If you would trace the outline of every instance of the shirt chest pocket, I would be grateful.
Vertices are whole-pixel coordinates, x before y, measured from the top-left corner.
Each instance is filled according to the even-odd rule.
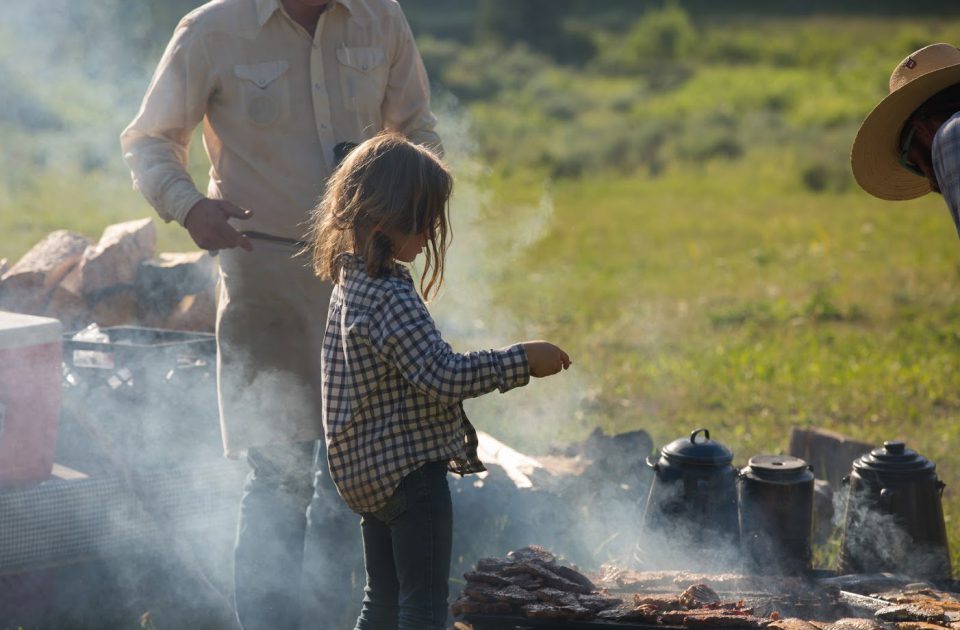
[[[360,111],[379,110],[384,98],[387,80],[387,69],[385,61],[385,54],[383,48],[339,46],[336,51],[340,76],[340,87],[345,108],[350,111]]]
[[[279,60],[270,62],[251,64],[239,64],[234,67],[234,74],[239,84],[239,98],[247,118],[256,125],[271,125],[289,117],[290,101],[289,90],[285,75],[289,67],[287,60]]]

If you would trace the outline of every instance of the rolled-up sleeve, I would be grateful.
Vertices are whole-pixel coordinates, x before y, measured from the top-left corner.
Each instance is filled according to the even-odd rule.
[[[371,346],[400,371],[405,380],[422,392],[444,403],[452,404],[496,390],[503,392],[527,384],[530,378],[529,367],[524,348],[518,344],[499,350],[486,350],[457,354],[441,337],[432,318],[421,300],[411,289],[409,294],[394,294],[380,305],[378,313],[371,320],[378,323],[370,328]]]
[[[439,156],[443,157],[443,147],[440,137],[434,130],[437,120],[431,109],[430,102],[430,87],[426,71],[409,25],[403,13],[398,11],[395,17],[395,42],[385,95],[382,107],[382,115],[385,128],[402,134],[415,143],[428,147]]]
[[[202,38],[191,32],[189,15],[178,26],[160,61],[136,116],[120,136],[124,160],[131,170],[133,183],[164,220],[183,223],[191,207],[203,197],[189,175],[186,168],[189,145],[192,133],[203,118],[213,89],[212,71]]]

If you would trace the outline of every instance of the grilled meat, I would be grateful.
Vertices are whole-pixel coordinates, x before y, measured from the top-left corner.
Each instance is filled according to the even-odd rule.
[[[777,619],[768,623],[767,627],[776,630],[819,630],[819,628],[808,621],[797,618],[785,618],[783,619]]]
[[[521,610],[526,617],[532,618],[562,620],[568,620],[581,619],[590,616],[590,612],[584,608],[578,607],[569,607],[543,603],[524,605]]]
[[[897,630],[944,630],[944,626],[932,623],[919,621],[909,621],[905,622],[896,622],[894,625]]]
[[[538,545],[531,545],[518,549],[507,552],[507,559],[511,562],[529,562],[534,561],[549,565],[553,565],[557,562],[557,558],[553,553]]]
[[[534,596],[540,601],[546,603],[564,607],[580,607],[581,605],[576,595],[568,592],[548,587],[539,589],[533,592]]]
[[[876,621],[870,619],[858,618],[842,618],[828,625],[826,630],[883,630],[883,626]]]
[[[666,611],[678,610],[685,607],[680,601],[679,597],[665,594],[657,594],[635,593],[633,597],[633,602],[635,606],[639,606],[643,605],[648,606],[655,610]]]
[[[623,603],[621,599],[597,593],[598,594],[581,594],[577,596],[580,605],[592,611],[597,612],[617,606]]]
[[[916,621],[934,622],[946,620],[946,616],[942,607],[934,603],[912,603],[910,604],[896,604],[880,609],[875,612],[875,617],[880,620],[893,622]]]
[[[523,605],[537,603],[538,599],[534,594],[518,586],[513,585],[495,591],[493,595],[496,601],[501,601],[506,602],[512,605],[521,606]]]
[[[501,574],[505,576],[521,574],[524,573],[543,580],[544,585],[566,591],[578,593],[590,593],[593,589],[571,581],[560,576],[546,567],[534,562],[521,562],[510,564],[502,569]]]
[[[512,584],[511,581],[501,576],[494,573],[475,571],[469,571],[464,573],[464,577],[467,582],[489,584],[493,586],[502,587],[508,586]]]
[[[719,603],[721,601],[719,595],[711,588],[705,584],[693,584],[683,591],[679,597],[680,604],[688,608],[695,608],[705,604]]]

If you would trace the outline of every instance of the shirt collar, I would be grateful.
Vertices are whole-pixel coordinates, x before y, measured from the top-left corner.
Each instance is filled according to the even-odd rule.
[[[262,27],[270,18],[275,12],[281,9],[281,4],[280,0],[254,0],[257,12],[259,26]],[[344,6],[349,12],[353,13],[353,4],[354,0],[333,0],[334,3],[338,3]]]
[[[366,276],[364,260],[362,256],[349,252],[343,252],[338,255],[337,260],[344,268],[362,270]],[[408,267],[395,261],[387,265],[387,275],[401,278],[412,283],[412,277]]]

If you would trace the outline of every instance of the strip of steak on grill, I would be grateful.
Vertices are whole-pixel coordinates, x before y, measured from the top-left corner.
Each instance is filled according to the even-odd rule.
[[[533,592],[537,599],[542,602],[559,606],[573,608],[581,606],[576,594],[548,587],[537,590]]]
[[[480,602],[492,602],[498,600],[497,594],[498,588],[487,584],[468,582],[462,590],[462,594],[468,597],[472,600]]]
[[[723,612],[718,612],[711,615],[689,615],[682,620],[682,625],[686,628],[705,628],[728,627],[755,628],[762,628],[766,626],[767,620],[750,615],[746,616],[740,615],[735,615]]]
[[[927,604],[913,603],[911,604],[898,604],[879,609],[875,613],[875,617],[880,620],[894,622],[901,621],[924,621],[929,622],[944,621],[946,617],[943,608],[935,604]]]
[[[494,573],[475,571],[468,571],[463,574],[466,581],[469,582],[485,584],[502,587],[511,585],[511,581],[501,576]]]
[[[650,606],[644,605],[639,606],[620,606],[613,608],[606,609],[596,613],[596,618],[611,621],[639,621],[647,623],[657,623],[659,617],[660,611]]]
[[[595,612],[597,612],[618,606],[624,602],[619,598],[596,593],[598,594],[578,594],[577,598],[581,606]]]
[[[718,608],[702,608],[687,610],[666,611],[661,613],[659,617],[661,622],[670,625],[687,625],[688,620],[692,620],[691,623],[704,620],[717,620],[717,625],[737,625],[727,622],[735,618],[742,619],[744,627],[752,625],[750,619],[760,619],[755,617],[748,611],[739,609],[727,609],[716,607]]]
[[[528,546],[508,552],[507,555],[508,560],[514,562],[525,562],[536,561],[551,565],[556,563],[557,558],[553,553],[541,546],[537,545],[528,545]]]
[[[531,618],[561,620],[572,620],[578,618],[578,610],[546,603],[537,603],[523,606],[521,610],[526,617]]]
[[[544,585],[550,587],[570,592],[589,594],[593,589],[566,579],[544,566],[534,562],[522,562],[508,565],[500,572],[503,576],[525,573],[543,580]]]
[[[635,593],[633,597],[633,602],[635,606],[646,605],[662,611],[678,610],[684,607],[677,596],[664,594],[655,594]]]
[[[466,614],[496,614],[505,615],[510,614],[513,610],[512,606],[505,602],[482,602],[470,599],[466,597],[460,597],[451,604],[451,612],[454,616],[458,616]]]
[[[481,558],[477,560],[475,569],[479,572],[490,573],[500,573],[504,568],[512,563],[509,561],[497,558]]]
[[[721,600],[718,594],[706,584],[694,584],[685,589],[678,598],[680,603],[684,606],[690,608],[696,608],[705,604],[710,604],[719,603]]]
[[[589,578],[573,568],[564,565],[558,564],[549,568],[561,577],[577,584],[579,584],[587,588],[591,591],[597,590],[595,585]]]
[[[883,630],[883,625],[874,620],[870,619],[849,617],[840,619],[827,626],[827,630]]]
[[[819,630],[816,626],[803,619],[791,617],[771,621],[767,627],[776,630]]]
[[[523,605],[537,603],[538,599],[534,594],[516,585],[496,590],[493,596],[498,601],[503,601],[513,605],[521,606]]]

